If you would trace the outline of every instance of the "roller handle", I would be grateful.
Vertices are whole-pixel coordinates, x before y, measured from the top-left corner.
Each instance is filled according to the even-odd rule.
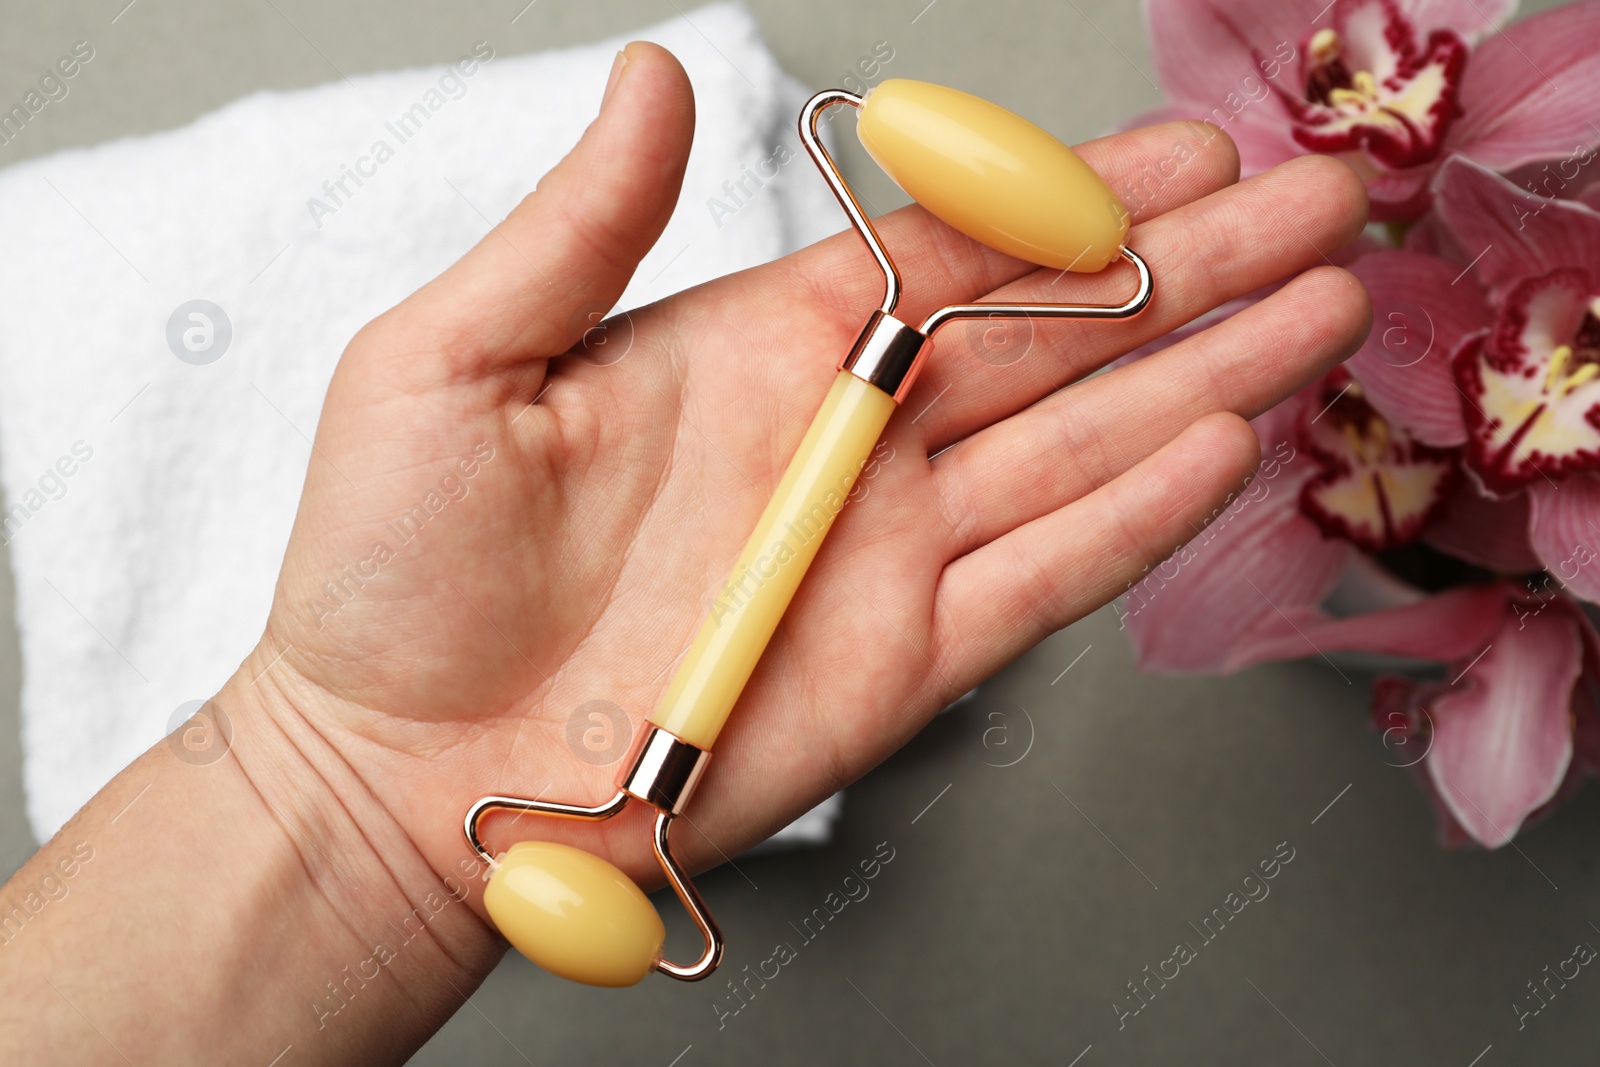
[[[724,584],[715,592],[710,611],[650,721],[692,744],[710,750],[838,514],[844,506],[896,406],[892,396],[847,371],[841,370]]]

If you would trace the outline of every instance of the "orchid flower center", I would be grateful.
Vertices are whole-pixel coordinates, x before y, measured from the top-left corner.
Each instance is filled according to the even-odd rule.
[[[1347,454],[1362,466],[1375,466],[1382,463],[1388,451],[1390,440],[1389,423],[1366,404],[1359,385],[1352,383],[1345,397],[1335,402],[1334,421],[1344,435]]]
[[[1591,298],[1571,344],[1559,344],[1551,353],[1545,388],[1547,393],[1559,393],[1565,397],[1600,375],[1600,297]]]
[[[1312,102],[1330,105],[1348,113],[1352,111],[1369,111],[1379,105],[1379,86],[1375,75],[1369,70],[1359,70],[1351,73],[1341,54],[1339,34],[1333,28],[1323,28],[1312,35],[1308,47],[1307,99]]]
[[[1300,511],[1318,525],[1326,536],[1348,540],[1373,553],[1395,548],[1414,540],[1446,501],[1460,474],[1453,453],[1420,444],[1403,430],[1390,424],[1367,400],[1359,384],[1342,371],[1329,376],[1322,391],[1322,411],[1301,424],[1300,437],[1320,472],[1301,488]]]
[[[1294,138],[1307,149],[1343,155],[1369,176],[1420,165],[1440,157],[1449,125],[1460,112],[1457,95],[1468,52],[1466,43],[1452,30],[1436,30],[1425,35],[1400,9],[1395,0],[1337,0],[1333,7],[1334,26],[1317,29],[1304,43],[1305,60],[1303,97],[1285,99],[1295,120]]]
[[[1465,399],[1463,410],[1469,433],[1467,461],[1490,491],[1505,494],[1546,477],[1600,468],[1600,302],[1585,271],[1567,268],[1519,284],[1509,292],[1493,329],[1467,340],[1452,358],[1456,377]]]

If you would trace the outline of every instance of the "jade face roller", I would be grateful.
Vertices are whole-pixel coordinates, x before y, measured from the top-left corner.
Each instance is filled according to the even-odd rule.
[[[613,797],[596,807],[496,795],[478,800],[464,818],[467,842],[491,866],[484,904],[501,933],[530,959],[556,974],[593,985],[629,986],[653,970],[687,981],[707,977],[719,963],[725,948],[719,929],[671,848],[669,832],[706,770],[711,748],[888,420],[916,379],[931,334],[947,321],[965,318],[1119,319],[1139,313],[1152,297],[1152,279],[1146,264],[1124,245],[1129,216],[1112,192],[1071,149],[1019,116],[960,91],[920,82],[889,79],[862,97],[837,89],[818,93],[801,110],[800,133],[805,145],[885,276],[885,296],[839,367],[834,383],[731,572],[728,587],[742,591],[707,617],[644,730],[635,741]],[[1064,271],[1095,272],[1121,257],[1134,265],[1139,281],[1137,293],[1123,305],[952,304],[933,312],[916,329],[894,317],[902,285],[897,269],[818,136],[821,112],[840,103],[858,108],[858,136],[873,159],[923,207],[959,231],[1015,257]],[[549,842],[520,842],[498,858],[484,844],[478,824],[496,808],[592,822],[616,815],[632,800],[654,808],[653,848],[660,867],[703,935],[704,951],[690,964],[663,960],[664,924],[643,892],[614,865],[573,847]]]

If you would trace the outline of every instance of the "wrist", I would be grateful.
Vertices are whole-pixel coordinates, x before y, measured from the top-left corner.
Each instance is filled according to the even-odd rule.
[[[348,744],[341,744],[340,716],[326,706],[336,700],[292,668],[291,658],[258,646],[214,698],[231,727],[226,754],[285,844],[295,849],[307,883],[353,930],[369,930],[373,937],[417,909],[428,915],[427,939],[442,956],[465,963],[485,956],[487,946],[498,959],[499,941],[469,907],[453,907],[470,897],[474,882],[457,871],[437,870],[352,761]]]
[[[297,1053],[325,1046],[332,1061],[353,1041],[365,1050],[390,1046],[403,1061],[449,1018],[497,962],[505,947],[466,902],[474,886],[465,878],[440,876],[329,738],[321,706],[327,696],[293,670],[288,657],[258,646],[213,700],[228,723],[227,749],[217,766],[227,766],[241,803],[253,811],[254,857],[246,861],[246,879],[253,878],[277,911],[260,916],[265,929],[282,930],[284,955],[302,955],[283,979],[281,994]]]
[[[296,708],[292,673],[276,682],[260,672],[271,660],[255,653],[194,722],[154,746],[110,782],[0,892],[12,921],[0,946],[0,1042],[20,1062],[271,1062],[292,1046],[298,1063],[402,1062],[448,1019],[496,962],[502,947],[460,898],[467,883],[439,879],[380,805],[349,781],[355,776]]]

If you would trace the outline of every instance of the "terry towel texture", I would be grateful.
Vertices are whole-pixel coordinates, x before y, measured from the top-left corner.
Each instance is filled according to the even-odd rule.
[[[721,4],[614,41],[528,57],[497,56],[487,43],[460,41],[461,65],[364,76],[300,92],[253,94],[177,130],[54,154],[0,171],[0,457],[23,658],[22,714],[29,821],[43,841],[112,776],[174,725],[181,706],[213,694],[260,636],[297,501],[324,392],[342,347],[360,326],[445,268],[509,212],[571,146],[596,112],[614,54],[627,38],[657,40],[683,60],[695,87],[699,121],[682,199],[662,239],[640,267],[620,306],[630,308],[719,275],[767,261],[842,228],[842,215],[798,148],[793,121],[806,90],[781,72],[743,8]],[[723,185],[773,157],[779,143],[797,160],[730,200]],[[833,803],[796,830],[824,838]]]

